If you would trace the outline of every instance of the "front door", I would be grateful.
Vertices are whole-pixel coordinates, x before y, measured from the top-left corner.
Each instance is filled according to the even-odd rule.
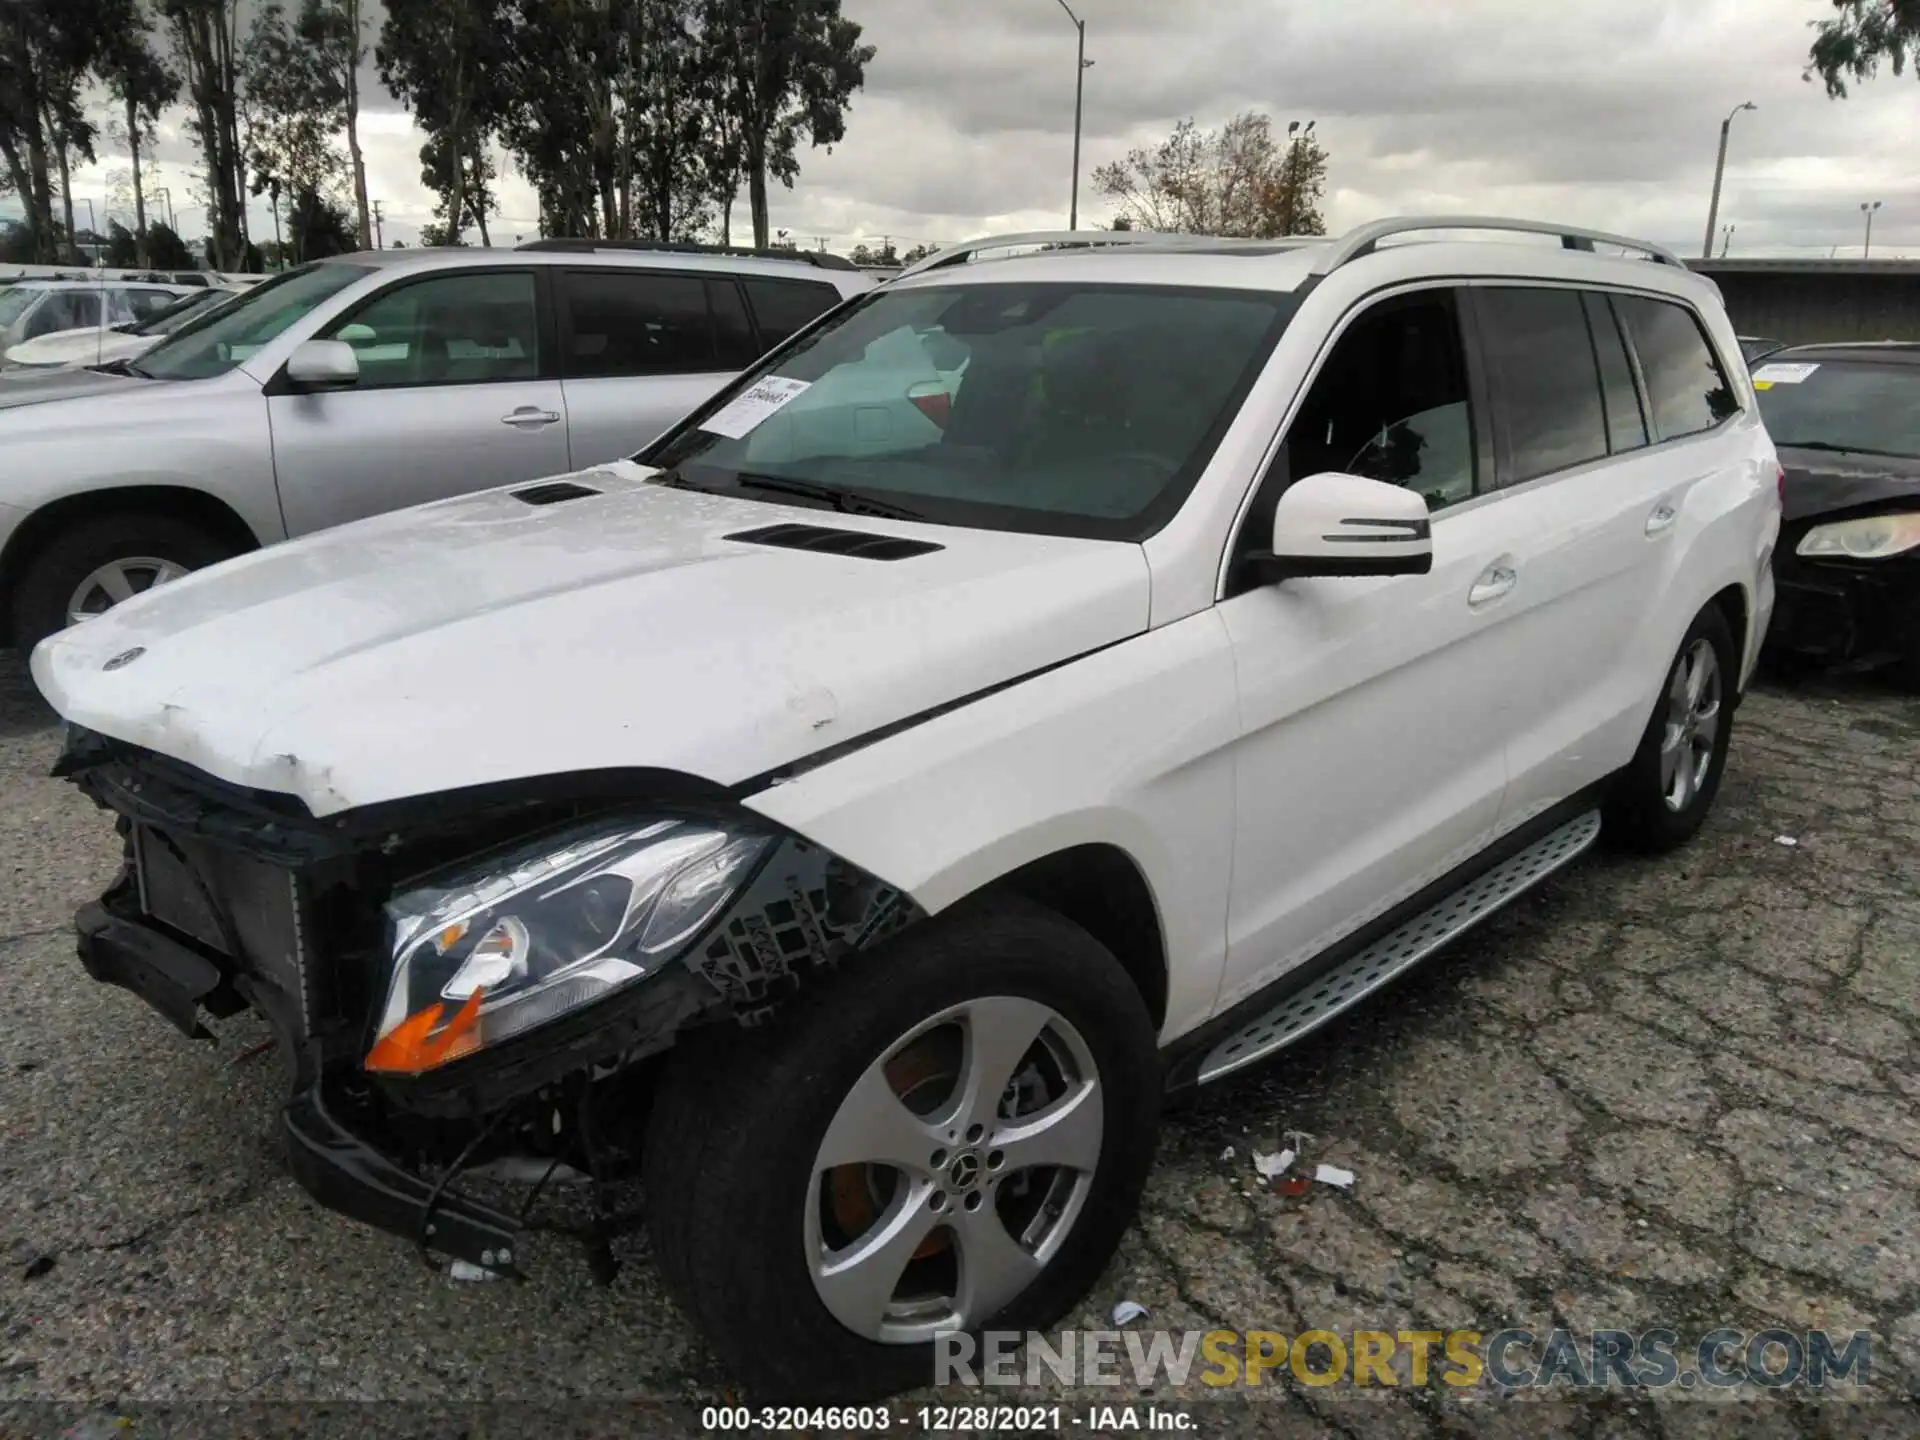
[[[1279,463],[1284,472],[1255,507],[1243,547],[1271,525],[1271,503],[1287,479],[1332,470],[1405,484],[1424,493],[1433,514],[1434,569],[1422,576],[1296,579],[1234,593],[1220,607],[1235,654],[1240,701],[1234,857],[1222,1008],[1245,998],[1468,858],[1491,839],[1507,778],[1501,696],[1518,677],[1505,628],[1506,577],[1519,536],[1491,485],[1484,412],[1469,381],[1456,292],[1441,288],[1395,296],[1359,314],[1337,339],[1289,430]]]
[[[269,404],[276,478],[289,536],[434,499],[564,472],[569,468],[565,401],[560,382],[542,362],[537,279],[531,270],[459,270],[403,282],[377,293],[318,336],[352,344],[361,365],[359,383],[350,389],[308,394],[270,393]]]

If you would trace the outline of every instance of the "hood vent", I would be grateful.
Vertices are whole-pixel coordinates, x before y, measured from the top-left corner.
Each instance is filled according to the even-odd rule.
[[[551,481],[508,492],[528,505],[541,506],[561,503],[601,493],[597,490],[571,481]]]
[[[735,542],[833,554],[879,561],[898,561],[938,551],[945,547],[934,543],[862,531],[844,530],[798,523],[784,523],[728,535],[723,538]]]

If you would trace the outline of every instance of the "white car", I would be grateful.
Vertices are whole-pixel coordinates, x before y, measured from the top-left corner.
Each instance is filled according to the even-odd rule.
[[[1516,221],[1386,221],[1331,241],[1223,242],[1084,235],[997,261],[944,252],[786,343],[632,460],[393,513],[210,567],[41,643],[32,673],[70,729],[61,770],[121,818],[130,864],[77,924],[87,970],[139,993],[183,1030],[249,1004],[272,1022],[295,1075],[284,1123],[294,1174],[326,1205],[488,1270],[521,1266],[521,1219],[463,1190],[462,1172],[504,1151],[597,1174],[641,1173],[654,1259],[691,1318],[757,1395],[853,1398],[929,1381],[935,1340],[957,1331],[1043,1329],[1086,1292],[1122,1237],[1152,1162],[1161,1094],[1257,1065],[1402,974],[1596,841],[1666,851],[1705,821],[1770,611],[1781,474],[1717,290],[1659,249]],[[879,396],[925,390],[929,362],[955,384],[924,434],[862,418]]]
[[[13,346],[5,355],[11,368],[0,372],[0,378],[21,378],[59,368],[106,365],[137,358],[187,323],[221,306],[244,287],[224,285],[214,288],[186,292],[143,319],[119,321],[106,328],[89,326],[49,333]]]
[[[104,332],[114,325],[147,319],[192,292],[187,286],[89,280],[58,280],[22,279],[0,290],[0,368],[24,363],[15,356],[22,345],[48,335],[76,329]]]

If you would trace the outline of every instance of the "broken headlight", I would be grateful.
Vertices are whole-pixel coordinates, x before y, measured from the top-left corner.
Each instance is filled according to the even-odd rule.
[[[579,829],[505,851],[398,895],[387,905],[392,969],[377,1035],[364,1063],[369,1071],[416,1075],[592,1003],[657,971],[707,924],[737,891],[771,842],[763,835],[704,820],[661,820]]]

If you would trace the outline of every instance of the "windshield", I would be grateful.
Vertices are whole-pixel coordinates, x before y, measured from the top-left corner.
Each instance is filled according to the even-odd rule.
[[[120,332],[137,335],[171,335],[200,314],[227,300],[234,298],[231,294],[221,291],[208,291],[185,297],[141,320],[115,327]]]
[[[288,271],[234,298],[234,304],[215,306],[192,317],[164,341],[129,367],[133,373],[155,379],[203,379],[226,373],[332,296],[370,273],[363,267],[331,262],[323,262]]]
[[[8,326],[18,319],[40,292],[36,290],[22,287],[10,287],[0,291],[0,327]]]
[[[1784,447],[1823,448],[1920,458],[1920,365],[1852,361],[1768,362],[1755,369],[1753,379],[1763,419],[1776,445]]]
[[[985,283],[881,291],[783,351],[655,446],[646,459],[673,472],[666,483],[959,524],[1115,539],[1144,539],[1174,514],[1206,463],[1296,304],[1288,293],[1133,286]]]

